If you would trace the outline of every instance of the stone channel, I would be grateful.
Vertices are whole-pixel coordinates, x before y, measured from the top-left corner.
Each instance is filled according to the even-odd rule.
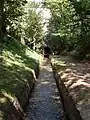
[[[43,62],[40,73],[39,77],[36,82],[36,85],[33,91],[32,90],[32,94],[29,101],[29,104],[26,110],[26,120],[66,120],[63,109],[62,104],[60,98],[60,97],[56,84],[53,73],[51,66],[48,60],[46,59],[44,59]]]

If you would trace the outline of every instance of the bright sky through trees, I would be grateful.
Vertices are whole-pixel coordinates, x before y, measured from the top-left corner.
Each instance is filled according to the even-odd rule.
[[[43,0],[31,0],[37,2],[41,2]]]
[[[49,20],[51,16],[50,14],[50,10],[46,8],[43,8],[39,7],[36,12],[40,12],[41,10],[41,14],[43,19],[44,26],[43,29],[45,33],[47,31],[47,27]],[[39,3],[37,2],[42,2],[44,0],[27,0],[29,3],[29,1],[33,1]]]
[[[38,2],[42,2],[42,0],[26,0],[29,1],[33,1]]]

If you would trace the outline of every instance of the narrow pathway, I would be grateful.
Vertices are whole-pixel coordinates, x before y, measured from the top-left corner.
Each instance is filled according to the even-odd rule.
[[[27,109],[27,120],[65,120],[64,117],[62,107],[60,100],[59,94],[57,88],[54,78],[53,74],[52,69],[48,61],[48,60],[45,59],[43,62],[42,68],[40,74],[40,75],[37,81],[35,89],[34,89],[31,97],[29,101],[29,105]]]

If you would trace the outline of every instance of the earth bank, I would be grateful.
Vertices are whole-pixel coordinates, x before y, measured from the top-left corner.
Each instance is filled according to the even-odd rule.
[[[59,83],[63,83],[63,84],[68,91],[68,92],[70,96],[73,100],[75,105],[76,105],[77,110],[79,110],[80,114],[84,120],[89,120],[90,118],[90,63],[85,61],[85,62],[80,61],[76,61],[73,59],[67,56],[56,56],[54,57],[56,58],[52,59],[52,63],[54,64],[55,69],[58,74],[60,78],[58,82]]]

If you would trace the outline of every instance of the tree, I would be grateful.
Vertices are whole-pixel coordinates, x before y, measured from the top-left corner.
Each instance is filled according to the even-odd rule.
[[[51,3],[50,0],[47,0],[46,2],[46,6],[49,10],[50,8],[51,14],[51,19],[49,21],[48,31],[51,33],[51,36],[54,35],[55,35],[55,39],[57,36],[57,41],[59,42],[56,42],[58,47],[58,43],[62,43],[63,41],[63,45],[62,47],[61,49],[61,45],[60,46],[61,50],[63,50],[62,48],[65,48],[67,49],[68,47],[69,46],[65,47],[65,46],[71,43],[71,39],[73,35],[74,38],[75,34],[76,29],[75,31],[75,29],[73,30],[74,25],[76,24],[73,19],[73,16],[75,16],[75,10],[71,4],[68,0],[60,0],[62,1],[57,0],[59,1],[53,0]],[[53,42],[53,41],[52,37],[49,38],[51,38],[51,42]]]
[[[88,0],[82,0],[78,1],[74,0],[75,1],[70,0],[74,7],[76,12],[79,17],[78,22],[79,20],[80,26],[80,36],[78,42],[77,48],[78,46],[78,48],[81,52],[82,56],[85,56],[89,51],[90,53],[89,47],[90,49],[90,39],[89,41],[90,34],[89,29],[90,31],[90,1]]]
[[[3,28],[3,10],[4,4],[4,0],[1,0],[0,3],[0,42],[3,38],[3,33],[4,35],[3,31],[4,33]]]
[[[25,32],[25,36],[27,44],[33,49],[35,49],[36,46],[37,48],[41,46],[42,40],[42,29],[43,25],[42,27],[42,21],[41,17],[40,12],[37,12],[38,6],[40,6],[36,3],[32,2],[30,2],[27,7],[28,11],[27,9],[27,15],[25,17],[25,24],[24,28]]]
[[[25,14],[24,9],[25,4],[27,3],[26,0],[19,0],[21,1],[17,0],[5,0],[4,5],[4,25],[6,29],[7,34],[8,34],[13,37],[17,39],[20,39],[21,35],[21,30],[22,30],[21,26],[22,16]]]
[[[54,0],[53,1],[49,0],[45,0],[44,5],[49,9],[50,9],[52,17],[51,18],[49,22],[49,26],[48,27],[49,33],[51,33],[51,37],[53,32],[56,35],[54,36],[58,35],[61,37],[57,39],[61,42],[61,39],[65,41],[64,43],[67,42],[67,46],[66,49],[69,50],[69,51],[75,49],[73,50],[79,51],[80,54],[79,54],[83,59],[86,55],[86,54],[90,52],[89,47],[90,49],[90,38],[89,40],[90,34],[90,5],[90,1],[88,0],[60,0],[62,1],[56,0],[58,1]]]

